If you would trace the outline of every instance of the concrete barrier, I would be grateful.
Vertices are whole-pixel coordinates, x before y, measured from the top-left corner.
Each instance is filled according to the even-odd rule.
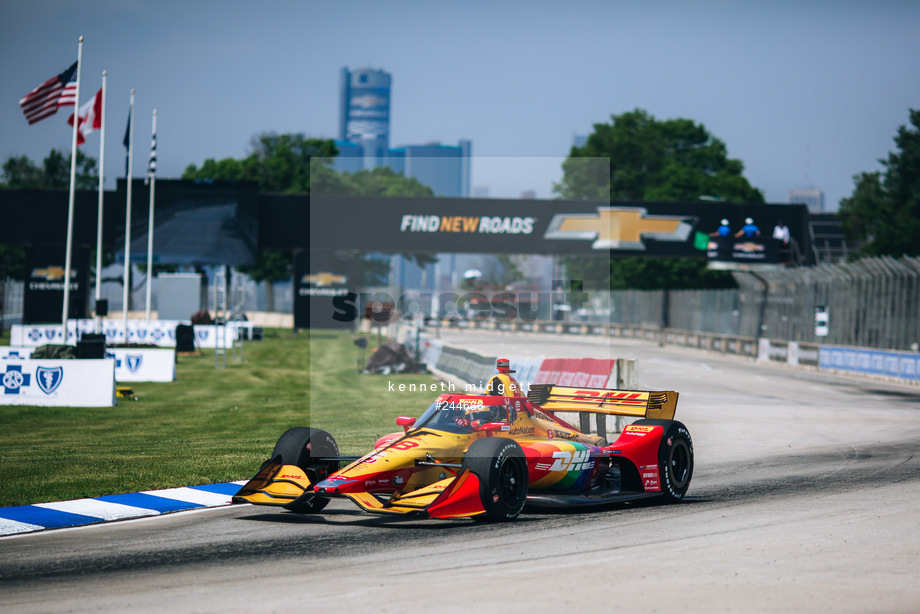
[[[637,339],[661,344],[692,348],[753,359],[762,362],[809,368],[839,374],[855,374],[883,378],[909,384],[920,384],[920,353],[913,352],[824,345],[794,341],[744,337],[673,329],[652,328],[632,325],[531,322],[510,322],[506,323],[440,320],[437,325],[449,328],[488,330],[526,334],[540,333],[545,334],[607,336],[617,338]]]

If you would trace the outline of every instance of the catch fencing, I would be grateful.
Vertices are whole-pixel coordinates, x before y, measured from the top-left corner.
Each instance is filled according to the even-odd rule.
[[[610,293],[608,307],[610,324],[756,338],[893,350],[917,350],[920,345],[920,258],[906,256],[898,259],[887,257],[866,258],[854,262],[762,272],[734,272],[739,289],[720,290],[617,291]],[[828,320],[826,335],[817,335],[815,315],[820,308],[826,312]]]

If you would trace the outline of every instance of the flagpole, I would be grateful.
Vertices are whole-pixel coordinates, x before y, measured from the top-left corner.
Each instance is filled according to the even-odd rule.
[[[95,292],[96,310],[98,310],[99,301],[101,298],[101,279],[102,275],[103,223],[104,191],[104,157],[105,135],[106,124],[105,117],[106,83],[107,70],[102,72],[102,80],[101,125],[100,134],[100,162],[99,175],[98,198],[97,240],[96,253],[96,267]],[[101,318],[97,312],[96,318],[101,330]]]
[[[72,134],[72,149],[68,206],[68,213],[65,264],[64,289],[62,312],[62,330],[63,344],[67,344],[67,324],[69,313],[69,308],[72,261],[71,257],[75,198],[75,180],[76,172],[78,132],[79,122],[76,115],[79,108],[80,92],[80,81],[82,57],[83,36],[80,36],[78,42],[78,55],[76,75],[75,101],[74,105],[75,115]]]
[[[148,167],[148,176],[150,180],[150,191],[148,229],[147,277],[146,282],[146,299],[145,320],[150,321],[151,304],[153,253],[154,219],[154,209],[155,181],[156,177],[155,170],[151,173]],[[157,112],[154,108],[152,122],[152,130],[153,138],[156,139],[156,120]]]
[[[124,343],[128,344],[128,312],[131,282],[130,277],[131,264],[130,259],[132,196],[133,150],[133,130],[135,91],[133,88],[130,92],[130,99],[128,129],[128,155],[126,175],[126,189],[127,193],[126,208],[124,270],[123,309],[124,331]]]

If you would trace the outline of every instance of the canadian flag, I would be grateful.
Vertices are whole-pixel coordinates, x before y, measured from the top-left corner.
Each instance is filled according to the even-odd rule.
[[[101,129],[102,125],[102,106],[103,92],[101,88],[96,95],[90,100],[81,106],[78,111],[79,119],[78,128],[77,145],[83,145],[85,142],[85,137],[95,130]],[[68,119],[68,124],[73,127],[74,118],[74,114],[71,114]]]

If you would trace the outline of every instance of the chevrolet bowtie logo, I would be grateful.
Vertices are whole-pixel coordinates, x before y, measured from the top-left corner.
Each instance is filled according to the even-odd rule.
[[[344,284],[347,278],[342,275],[337,275],[327,272],[321,272],[316,274],[307,275],[302,278],[302,283],[306,284],[311,282],[314,286],[321,287],[328,286],[334,284]]]
[[[692,229],[692,216],[647,216],[647,210],[643,208],[615,207],[598,207],[598,214],[558,214],[553,217],[545,234],[545,239],[593,240],[592,249],[603,249],[645,250],[643,239],[651,239],[659,241],[686,241]]]
[[[65,268],[58,266],[50,266],[46,268],[34,268],[31,274],[32,278],[43,278],[49,281],[52,281],[65,278]],[[72,270],[71,273],[72,278],[76,276],[76,272]]]

